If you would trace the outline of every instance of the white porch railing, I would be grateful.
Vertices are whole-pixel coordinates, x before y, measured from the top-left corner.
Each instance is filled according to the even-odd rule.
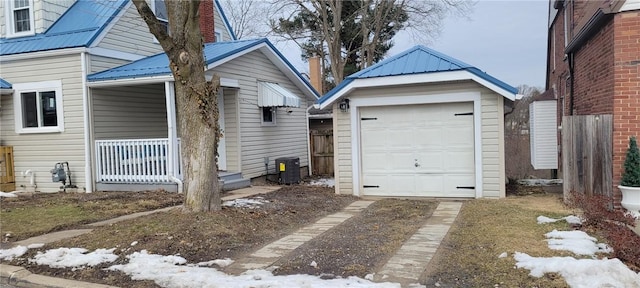
[[[168,150],[169,140],[165,138],[158,139],[134,139],[112,140],[96,140],[96,176],[98,182],[133,183],[163,183],[172,182],[169,177],[168,168]],[[180,139],[177,139],[178,147],[174,163],[174,172],[178,179],[182,179],[181,166]]]

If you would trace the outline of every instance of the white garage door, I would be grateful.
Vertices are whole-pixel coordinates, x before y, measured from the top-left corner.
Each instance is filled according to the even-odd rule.
[[[389,106],[379,107],[364,107],[360,109],[362,176],[363,194],[374,196],[417,196],[440,197],[475,197],[473,102],[455,103]]]

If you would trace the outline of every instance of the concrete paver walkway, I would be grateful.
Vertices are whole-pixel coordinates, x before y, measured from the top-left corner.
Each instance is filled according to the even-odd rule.
[[[29,238],[24,240],[13,242],[11,246],[27,246],[33,244],[45,244],[65,239],[74,237],[91,232],[93,229],[72,229],[74,230],[69,230],[54,232]],[[276,186],[253,186],[245,188],[231,191],[225,194],[222,198],[223,201],[227,201],[275,191],[282,187]],[[126,220],[134,219],[143,216],[159,212],[162,212],[181,207],[181,206],[173,206],[150,211],[145,211],[126,215],[98,222],[87,224],[87,226],[96,227],[108,225]]]
[[[462,202],[440,202],[433,214],[427,221],[400,249],[379,271],[374,279],[381,280],[386,274],[385,281],[389,281],[398,282],[404,284],[417,283],[421,274],[426,270],[427,266],[437,250],[441,242],[448,232],[451,225],[455,220],[462,206]]]
[[[292,234],[286,236],[267,245],[246,257],[238,260],[226,268],[224,272],[239,274],[250,269],[264,269],[270,266],[282,257],[286,255],[308,241],[359,213],[375,201],[355,201],[343,210],[325,217],[312,224],[302,228]]]
[[[426,222],[375,275],[374,280],[385,282],[398,282],[404,287],[418,282],[421,275],[425,270],[461,209],[462,202],[440,202],[433,214]],[[311,239],[340,224],[361,212],[376,201],[360,200],[354,202],[341,211],[327,216],[291,234],[273,242],[265,246],[246,257],[239,259],[223,270],[228,273],[239,274],[250,269],[267,269],[278,260]],[[6,265],[0,265],[0,284],[11,284],[22,287],[110,287],[105,285],[100,285],[32,274],[23,268]],[[18,242],[15,244],[24,245],[39,243],[47,243],[87,233],[93,229],[77,229],[47,234]],[[257,186],[233,191],[222,199],[226,201],[274,191],[281,187],[275,186]],[[176,207],[169,207],[158,210],[133,214],[91,224],[91,226],[101,226],[157,212],[172,209]]]

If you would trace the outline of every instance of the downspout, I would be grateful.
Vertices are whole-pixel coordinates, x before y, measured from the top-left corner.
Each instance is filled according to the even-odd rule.
[[[569,101],[570,101],[569,105],[570,111],[569,110],[569,115],[573,115],[574,107],[574,54],[575,53],[571,52],[568,54],[569,74],[569,79],[570,83],[569,88],[570,89],[569,94]]]
[[[307,146],[308,162],[308,168],[309,176],[313,176],[312,168],[311,147],[310,130],[309,119],[310,113],[310,109],[314,107],[314,105],[309,105],[309,106],[306,110],[306,133],[308,148]]]
[[[91,169],[92,157],[91,151],[92,151],[91,135],[90,134],[91,131],[90,126],[89,99],[87,83],[87,69],[86,52],[81,52],[81,67],[82,81],[83,103],[84,144],[85,162],[85,192],[89,193],[93,192],[93,170]]]
[[[173,175],[169,175],[169,179],[177,184],[177,192],[180,194],[184,193],[183,192],[183,182],[178,178]]]

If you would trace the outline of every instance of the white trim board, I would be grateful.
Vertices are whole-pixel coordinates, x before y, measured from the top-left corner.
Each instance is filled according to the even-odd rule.
[[[359,98],[355,97],[350,100],[351,144],[352,156],[352,182],[353,194],[356,196],[362,196],[362,187],[361,183],[362,173],[360,129],[360,112],[358,108],[372,106],[381,106],[400,105],[450,103],[459,102],[474,102],[474,136],[475,186],[476,199],[483,196],[482,178],[483,174],[482,163],[482,139],[481,130],[482,126],[481,117],[481,92],[447,92],[435,95],[411,96],[398,96],[367,98]]]
[[[83,47],[79,48],[71,48],[61,49],[46,51],[30,52],[15,54],[0,56],[0,62],[6,62],[37,58],[61,56],[64,55],[79,54],[88,50]]]
[[[379,77],[371,78],[355,79],[325,101],[319,104],[319,109],[325,109],[339,99],[357,88],[380,87],[395,85],[417,84],[424,83],[436,83],[452,81],[472,80],[506,98],[513,101],[517,96],[479,77],[474,74],[464,70],[455,71],[417,74]]]

